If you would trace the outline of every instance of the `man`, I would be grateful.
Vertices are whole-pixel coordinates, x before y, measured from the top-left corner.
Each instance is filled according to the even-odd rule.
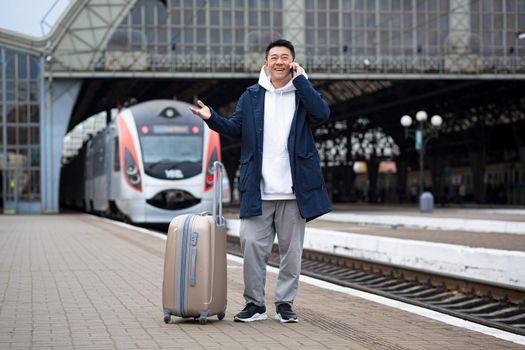
[[[228,119],[220,116],[201,101],[196,101],[200,108],[189,108],[193,113],[203,119],[210,128],[229,137],[241,139],[240,175],[239,183],[241,224],[240,228],[241,246],[244,257],[244,278],[246,307],[234,317],[234,321],[247,322],[267,319],[265,303],[265,291],[266,265],[276,233],[279,241],[280,267],[275,294],[276,318],[282,322],[298,322],[298,315],[291,309],[297,292],[301,267],[301,259],[306,222],[331,211],[330,204],[322,174],[311,127],[328,120],[330,112],[327,104],[308,81],[303,69],[295,61],[295,49],[289,41],[281,39],[268,44],[258,84],[249,87],[240,98],[232,116]]]

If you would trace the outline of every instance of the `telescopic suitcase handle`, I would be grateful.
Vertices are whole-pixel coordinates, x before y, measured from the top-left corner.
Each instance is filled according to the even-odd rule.
[[[214,183],[213,204],[213,209],[212,214],[215,220],[217,226],[224,226],[224,219],[222,215],[222,203],[223,187],[222,178],[223,180],[224,165],[220,162],[216,160],[213,164]]]

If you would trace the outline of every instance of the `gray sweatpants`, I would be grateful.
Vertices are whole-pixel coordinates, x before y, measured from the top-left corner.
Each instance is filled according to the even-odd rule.
[[[271,201],[262,201],[262,215],[241,219],[240,233],[241,247],[244,257],[244,296],[246,303],[251,302],[260,306],[265,305],[265,292],[266,266],[276,234],[278,239],[280,258],[280,267],[275,294],[275,304],[286,303],[292,304],[297,293],[301,266],[301,259],[304,240],[305,220],[301,217],[295,200],[273,200]]]

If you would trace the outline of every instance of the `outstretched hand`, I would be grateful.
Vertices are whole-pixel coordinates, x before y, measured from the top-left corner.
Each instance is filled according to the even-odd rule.
[[[206,120],[210,118],[211,116],[211,111],[201,100],[197,100],[197,105],[202,108],[197,109],[192,107],[189,107],[190,111],[195,115],[199,117],[204,120]]]

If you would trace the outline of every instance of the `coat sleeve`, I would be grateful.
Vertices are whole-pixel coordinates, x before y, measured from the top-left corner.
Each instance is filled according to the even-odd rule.
[[[233,114],[228,118],[223,117],[218,114],[215,110],[211,109],[212,115],[208,120],[205,120],[206,124],[213,130],[221,134],[234,139],[238,139],[241,138],[242,130],[242,121],[244,112],[243,109],[245,94],[243,94],[239,100],[237,104],[236,108]]]
[[[330,110],[327,103],[304,76],[301,75],[292,81],[297,90],[296,92],[304,105],[306,109],[307,115],[309,121],[312,125],[316,125],[324,122],[328,120],[330,116]]]

